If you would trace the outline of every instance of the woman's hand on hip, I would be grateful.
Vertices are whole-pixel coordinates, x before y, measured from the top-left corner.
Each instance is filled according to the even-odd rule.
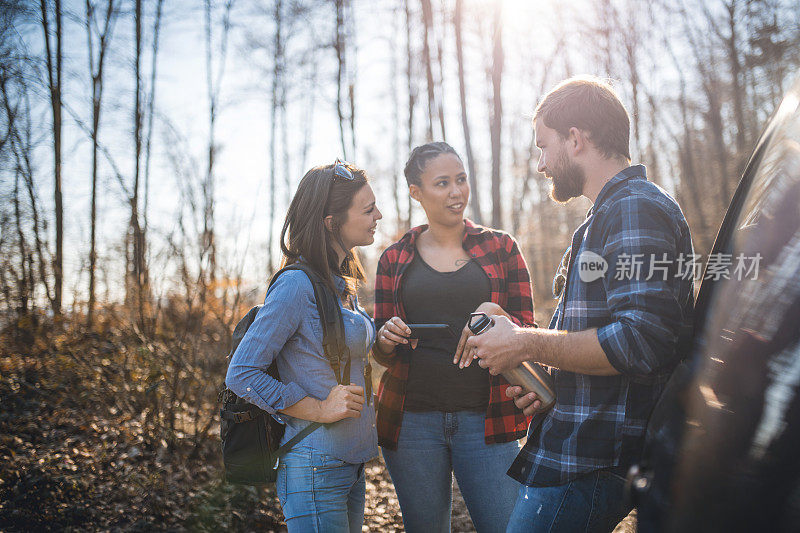
[[[464,327],[454,356],[453,363],[457,365],[461,368],[466,368],[471,364],[474,358],[473,352],[470,348],[466,346],[467,339],[473,334],[469,328],[469,320]],[[474,313],[484,313],[488,316],[500,314],[505,315],[507,314],[500,305],[492,302],[484,302],[475,309]]]
[[[332,388],[327,398],[320,402],[320,415],[317,421],[324,423],[336,422],[345,418],[359,418],[365,402],[364,393],[364,388],[354,384],[348,385],[337,385]]]

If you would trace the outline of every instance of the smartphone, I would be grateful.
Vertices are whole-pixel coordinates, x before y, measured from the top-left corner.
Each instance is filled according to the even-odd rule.
[[[455,336],[450,326],[446,324],[406,324],[411,330],[409,338],[413,339],[426,340],[441,339],[454,338]]]

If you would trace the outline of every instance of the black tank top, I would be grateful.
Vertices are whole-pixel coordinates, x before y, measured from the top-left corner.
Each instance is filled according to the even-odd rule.
[[[468,321],[470,313],[490,298],[490,282],[484,271],[473,259],[458,270],[451,272],[440,272],[427,265],[418,252],[403,275],[401,296],[408,323],[447,323],[455,334],[455,338],[420,341],[416,349],[412,351],[404,405],[404,409],[410,411],[438,411],[451,412],[467,410],[485,410],[488,404],[489,373],[474,362],[468,368],[462,369],[452,363],[462,330]]]

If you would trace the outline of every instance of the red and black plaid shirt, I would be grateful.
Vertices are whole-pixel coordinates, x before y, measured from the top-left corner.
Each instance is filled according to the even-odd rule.
[[[462,246],[483,269],[490,281],[490,301],[500,305],[518,325],[534,325],[532,289],[526,263],[514,239],[506,233],[476,225],[467,219]],[[416,252],[415,240],[428,227],[420,226],[412,229],[382,254],[378,264],[375,286],[375,306],[374,311],[376,327],[380,328],[390,317],[398,316],[405,321],[406,315],[403,308],[400,289],[404,271],[412,261]],[[410,350],[399,345],[393,358],[380,362],[387,367],[378,389],[377,431],[380,445],[392,449],[396,448],[402,422],[405,395],[410,363]],[[525,435],[529,420],[504,393],[509,384],[500,376],[490,376],[489,399],[485,421],[485,440],[487,444],[507,442],[519,439]]]

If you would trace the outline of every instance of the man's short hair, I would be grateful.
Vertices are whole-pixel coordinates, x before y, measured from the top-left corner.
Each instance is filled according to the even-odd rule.
[[[592,143],[608,158],[616,158],[623,157],[630,160],[629,140],[630,136],[630,120],[626,109],[613,89],[607,82],[595,77],[574,77],[563,81],[544,96],[538,105],[533,120],[542,120],[544,125],[558,132],[563,139],[568,136],[570,128],[575,127],[587,133]]]

